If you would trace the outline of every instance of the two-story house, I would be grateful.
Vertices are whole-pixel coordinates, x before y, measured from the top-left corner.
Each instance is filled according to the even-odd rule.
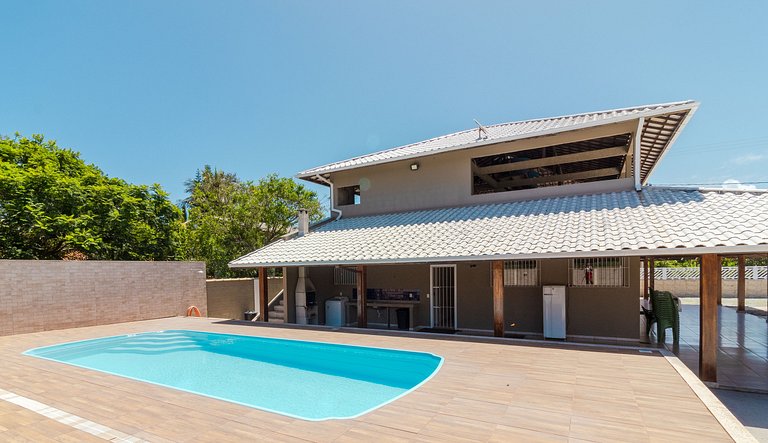
[[[547,336],[638,341],[640,327],[639,298],[643,291],[640,260],[644,257],[717,256],[768,252],[768,193],[655,187],[645,185],[653,171],[696,110],[698,102],[684,101],[484,126],[313,168],[299,173],[298,178],[331,187],[331,218],[308,228],[303,217],[298,232],[237,259],[229,265],[234,268],[284,268],[287,322],[385,327],[396,323],[397,309],[409,329],[452,330],[482,334],[540,336],[554,326]],[[565,291],[564,306],[542,295],[550,285]]]

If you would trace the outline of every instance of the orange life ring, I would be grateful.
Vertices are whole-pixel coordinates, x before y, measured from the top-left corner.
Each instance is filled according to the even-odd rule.
[[[187,310],[187,314],[186,312],[187,317],[192,316],[193,313],[196,317],[201,317],[201,313],[199,309],[196,306],[192,305]]]

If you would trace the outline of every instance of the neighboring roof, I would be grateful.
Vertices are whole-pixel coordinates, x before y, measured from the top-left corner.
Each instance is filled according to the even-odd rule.
[[[768,252],[768,192],[760,191],[745,192],[645,187],[641,192],[631,191],[549,198],[535,200],[346,218],[322,225],[304,236],[278,241],[231,262],[232,267],[373,264],[528,258],[550,258],[576,256],[617,255],[680,255],[704,253]]]
[[[296,177],[311,180],[316,175],[435,154],[441,152],[475,147],[546,135],[590,127],[615,123],[636,119],[642,117],[646,118],[641,141],[641,181],[645,183],[653,168],[699,105],[694,101],[675,102],[618,109],[498,124],[484,127],[486,131],[485,137],[478,138],[478,128],[458,132],[407,145],[381,151],[313,168],[300,172]]]

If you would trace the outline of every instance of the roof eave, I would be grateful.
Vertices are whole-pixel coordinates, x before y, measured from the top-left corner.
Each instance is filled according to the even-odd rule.
[[[530,254],[508,254],[472,256],[428,257],[393,259],[382,259],[343,261],[316,261],[294,262],[229,264],[230,268],[236,268],[240,269],[262,267],[333,266],[364,265],[415,264],[480,261],[505,260],[558,259],[569,258],[614,257],[623,256],[632,257],[651,256],[660,257],[693,256],[714,253],[722,255],[753,254],[761,254],[768,253],[768,244],[760,245],[746,245],[705,247],[657,248],[617,250],[571,252]]]

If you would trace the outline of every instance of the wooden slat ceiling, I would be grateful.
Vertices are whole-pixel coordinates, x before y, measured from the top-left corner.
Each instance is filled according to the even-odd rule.
[[[624,167],[631,139],[631,133],[599,138],[477,158],[473,159],[474,193],[479,194],[493,192],[506,191],[619,178]]]
[[[671,138],[679,128],[689,111],[652,117],[645,120],[641,137],[640,174],[641,182],[645,183],[650,173],[668,146]]]

